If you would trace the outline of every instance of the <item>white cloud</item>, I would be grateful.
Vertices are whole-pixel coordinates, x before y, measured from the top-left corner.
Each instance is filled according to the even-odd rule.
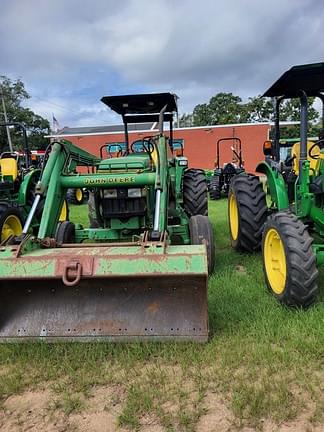
[[[176,91],[180,97],[180,108],[182,112],[191,110],[196,104],[206,101],[219,91],[231,91],[245,98],[262,92],[285,70],[292,65],[324,60],[324,47],[321,42],[324,13],[321,2],[314,0],[240,0],[176,0],[123,0],[86,0],[82,2],[75,0],[2,0],[0,20],[0,74],[6,74],[13,78],[21,77],[34,99],[30,100],[32,108],[47,116],[54,112],[70,125],[102,124],[115,119],[98,100],[105,94],[148,91]]]

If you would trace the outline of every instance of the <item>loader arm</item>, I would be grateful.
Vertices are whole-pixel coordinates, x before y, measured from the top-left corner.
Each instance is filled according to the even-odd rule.
[[[45,167],[42,177],[36,187],[36,193],[40,195],[46,196],[44,208],[38,235],[39,238],[54,237],[57,224],[61,211],[65,197],[64,188],[61,180],[63,174],[72,174],[77,166],[94,166],[100,161],[97,157],[75,146],[72,143],[65,141],[54,143],[48,160]]]

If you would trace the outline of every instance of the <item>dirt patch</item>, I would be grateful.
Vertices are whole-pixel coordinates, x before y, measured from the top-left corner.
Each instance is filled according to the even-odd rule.
[[[10,396],[3,404],[3,408],[0,412],[0,428],[1,432],[20,432],[31,431],[54,432],[64,432],[70,431],[69,427],[69,423],[62,415],[54,418],[49,414],[49,408],[52,400],[52,396],[50,390],[39,390],[37,391],[29,391],[19,395]]]
[[[246,267],[245,267],[241,265],[237,265],[235,268],[236,272],[240,274],[245,275],[247,274],[247,270]]]
[[[258,427],[238,426],[238,420],[234,416],[229,407],[227,401],[222,398],[219,394],[209,391],[204,399],[204,406],[206,410],[206,413],[200,417],[199,421],[195,430],[198,432],[232,432],[236,431],[245,432],[253,432],[257,431],[268,432],[324,432],[324,423],[313,423],[312,420],[313,414],[315,410],[315,404],[311,403],[307,406],[309,407],[303,411],[298,418],[292,421],[286,422],[279,425],[268,419],[261,421]]]
[[[71,423],[75,428],[79,432],[90,432],[88,431],[97,432],[113,432],[117,431],[116,419],[115,415],[104,411],[99,412],[88,413],[88,412],[77,415],[72,416]]]
[[[9,366],[0,366],[0,376],[4,376],[10,373],[11,369]]]
[[[303,415],[297,420],[292,422],[280,424],[279,426],[274,424],[270,421],[269,422],[265,422],[264,426],[262,430],[264,432],[324,432],[324,425],[312,425]]]
[[[121,432],[127,430],[118,426],[118,419],[126,399],[125,390],[120,386],[102,386],[93,388],[91,394],[85,401],[84,407],[80,413],[73,413],[67,417],[61,409],[53,409],[53,404],[57,395],[46,388],[35,391],[28,391],[19,395],[11,396],[3,403],[3,407],[0,411],[0,432],[89,432]],[[238,421],[234,416],[229,406],[229,402],[216,392],[208,391],[203,402],[205,412],[200,418],[194,430],[198,432],[232,432],[236,431],[247,432],[261,431],[266,432],[324,432],[324,423],[312,423],[315,405],[310,404],[300,415],[296,420],[277,425],[270,420],[265,419],[257,427],[236,427]],[[141,432],[161,432],[165,430],[152,415],[148,413],[141,418]],[[171,412],[176,408],[169,406]]]
[[[215,431],[220,432],[225,432],[229,431],[231,426],[233,422],[233,416],[231,412],[227,406],[225,402],[220,396],[215,393],[210,392],[205,396],[204,404],[206,409],[206,413],[200,419],[197,425],[197,432],[211,432]]]
[[[91,395],[87,401],[85,409],[80,413],[71,415],[70,418],[71,424],[75,427],[77,431],[84,432],[92,431],[95,432],[110,432],[117,431],[117,419],[121,409],[121,401],[123,398],[123,390],[117,386],[112,386],[108,387],[104,386],[93,389]]]

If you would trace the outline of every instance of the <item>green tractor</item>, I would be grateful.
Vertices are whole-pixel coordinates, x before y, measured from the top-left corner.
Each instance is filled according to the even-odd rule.
[[[23,124],[16,122],[0,123],[1,127],[5,128],[14,127],[18,129],[22,132],[23,144],[23,149],[14,148],[10,142],[8,149],[2,149],[0,156],[0,224],[1,242],[6,241],[11,235],[17,236],[22,233],[23,226],[32,205],[34,198],[34,192],[35,186],[40,177],[41,169],[35,168],[32,159],[32,154],[29,149],[26,129]],[[39,225],[40,213],[38,210],[33,221],[33,227],[35,228]]]
[[[275,98],[275,133],[274,140],[265,142],[263,148],[266,159],[257,165],[256,171],[266,177],[267,197],[258,176],[241,174],[232,181],[229,195],[228,206],[231,243],[234,249],[250,252],[256,251],[262,247],[263,264],[266,282],[271,293],[284,305],[306,307],[314,302],[318,291],[317,277],[318,273],[317,267],[324,263],[324,138],[323,133],[315,142],[307,140],[308,122],[308,97],[317,97],[322,101],[324,118],[324,74],[324,63],[319,63],[293,67],[285,73],[265,92],[263,96]],[[280,126],[280,105],[282,101],[291,98],[300,98],[300,141],[292,146],[289,157],[281,161]]]
[[[104,159],[95,156],[66,141],[54,142],[42,175],[36,187],[36,196],[21,237],[11,237],[1,245],[0,266],[0,302],[1,306],[0,341],[35,339],[58,340],[179,340],[206,341],[208,337],[207,279],[214,266],[214,248],[212,228],[207,215],[207,188],[204,172],[189,168],[186,157],[174,155],[172,145],[172,129],[173,115],[177,111],[176,96],[169,93],[103,97],[102,101],[122,116],[125,128],[126,153]],[[89,192],[89,227],[71,221],[58,222],[67,189],[87,188]],[[141,148],[129,144],[127,129],[128,123],[158,122],[159,130],[144,139]],[[29,229],[40,201],[44,198],[45,202],[37,235],[32,235]],[[79,166],[89,167],[87,174],[76,172]],[[164,132],[164,122],[169,122],[169,137]]]
[[[217,141],[216,150],[216,156],[215,169],[213,175],[209,181],[209,193],[210,199],[215,200],[220,199],[222,195],[227,196],[229,191],[231,181],[235,176],[244,172],[244,165],[242,157],[242,147],[240,138],[236,137],[225,137],[227,138],[222,138]],[[232,141],[231,149],[232,153],[232,161],[225,163],[222,167],[220,164],[220,144]]]

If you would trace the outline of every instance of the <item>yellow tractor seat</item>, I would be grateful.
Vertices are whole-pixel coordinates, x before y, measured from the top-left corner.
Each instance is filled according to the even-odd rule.
[[[18,174],[18,169],[17,160],[14,158],[2,158],[4,159],[0,159],[0,167],[1,175],[2,177],[7,176],[11,176],[14,182],[17,178]]]
[[[158,163],[158,154],[156,148],[154,148],[153,152],[151,154],[151,158],[153,162],[154,167],[156,167]]]
[[[319,159],[320,155],[320,150],[319,146],[315,146],[314,145],[314,142],[308,141],[307,144],[307,160],[309,160],[310,164],[310,170],[315,171],[317,163],[317,159],[314,159],[309,156],[309,151],[312,146],[313,146],[312,153],[312,155]],[[297,142],[292,146],[291,155],[293,157],[293,161],[292,168],[296,175],[300,174],[299,173],[300,148],[300,142]]]

